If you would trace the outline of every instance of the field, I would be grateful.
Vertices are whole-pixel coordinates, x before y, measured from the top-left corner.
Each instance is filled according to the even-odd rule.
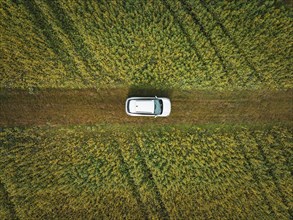
[[[293,219],[292,169],[293,137],[293,41],[292,2],[279,0],[251,1],[177,0],[113,0],[109,1],[55,0],[1,0],[0,6],[0,219]],[[155,96],[170,97],[173,104],[170,118],[133,118],[125,114],[125,98],[132,96]]]
[[[206,218],[217,219],[226,218],[249,219],[288,219],[292,211],[287,209],[292,206],[292,188],[288,187],[292,182],[292,128],[281,127],[253,128],[237,127],[219,128],[191,126],[185,127],[169,127],[151,126],[147,128],[134,129],[130,127],[110,126],[85,126],[49,128],[32,127],[28,128],[9,128],[4,130],[1,136],[2,148],[1,179],[5,179],[5,184],[8,189],[18,217],[22,219],[34,219],[57,218],[64,219],[79,218],[129,218],[133,219],[150,218],[174,218]]]
[[[9,88],[100,88],[117,87],[133,85],[138,86],[171,87],[193,89],[264,89],[285,89],[293,87],[292,71],[292,41],[293,25],[291,20],[292,12],[278,1],[267,1],[262,5],[257,1],[244,1],[215,3],[215,1],[196,0],[128,1],[88,1],[41,1],[35,0],[23,1],[19,0],[13,1],[3,0],[1,4],[0,14],[2,67],[0,87]]]
[[[290,124],[293,120],[293,115],[292,111],[293,103],[293,90],[281,91],[225,91],[221,92],[217,91],[164,90],[152,89],[148,90],[144,89],[119,89],[105,89],[98,91],[91,89],[79,90],[47,89],[31,94],[27,91],[19,90],[6,90],[0,91],[0,126],[8,127],[19,126],[42,126],[47,125],[58,126],[109,124],[122,124],[135,126],[139,124],[150,125],[207,124],[268,124],[281,123]],[[125,101],[128,96],[142,96],[167,96],[172,99],[172,114],[170,117],[157,119],[156,118],[134,117],[128,117],[125,112]]]

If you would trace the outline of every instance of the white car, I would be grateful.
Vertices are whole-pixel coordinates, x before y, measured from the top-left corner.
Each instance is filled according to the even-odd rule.
[[[161,97],[154,96],[156,97],[131,97],[126,100],[125,109],[127,114],[131,116],[145,116],[162,117],[166,117],[170,115],[171,109],[171,104],[170,99]]]

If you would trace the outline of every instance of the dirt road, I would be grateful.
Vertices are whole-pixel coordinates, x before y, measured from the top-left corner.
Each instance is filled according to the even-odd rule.
[[[28,91],[14,90],[4,90],[0,91],[0,126],[20,126],[43,125],[67,125],[109,123],[115,123],[124,124],[128,123],[139,124],[145,123],[158,124],[176,124],[180,123],[195,124],[202,124],[223,123],[227,124],[240,123],[251,123],[256,124],[260,123],[293,122],[293,90],[276,92],[268,91],[249,91],[227,92],[168,90],[127,89],[95,90],[70,90],[50,89],[29,94]],[[152,118],[130,117],[125,114],[125,99],[129,96],[139,96],[154,95],[171,97],[172,105],[172,111],[170,117],[166,118]]]

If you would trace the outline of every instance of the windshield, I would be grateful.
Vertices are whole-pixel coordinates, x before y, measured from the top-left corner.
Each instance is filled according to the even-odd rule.
[[[155,101],[154,99],[154,114],[157,115],[161,114],[163,109],[162,100],[160,100],[156,99]]]

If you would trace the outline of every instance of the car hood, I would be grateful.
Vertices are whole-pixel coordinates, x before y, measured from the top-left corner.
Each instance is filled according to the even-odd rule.
[[[163,102],[163,111],[161,115],[162,116],[166,116],[170,115],[171,111],[171,103],[169,99],[167,98],[161,98]]]

